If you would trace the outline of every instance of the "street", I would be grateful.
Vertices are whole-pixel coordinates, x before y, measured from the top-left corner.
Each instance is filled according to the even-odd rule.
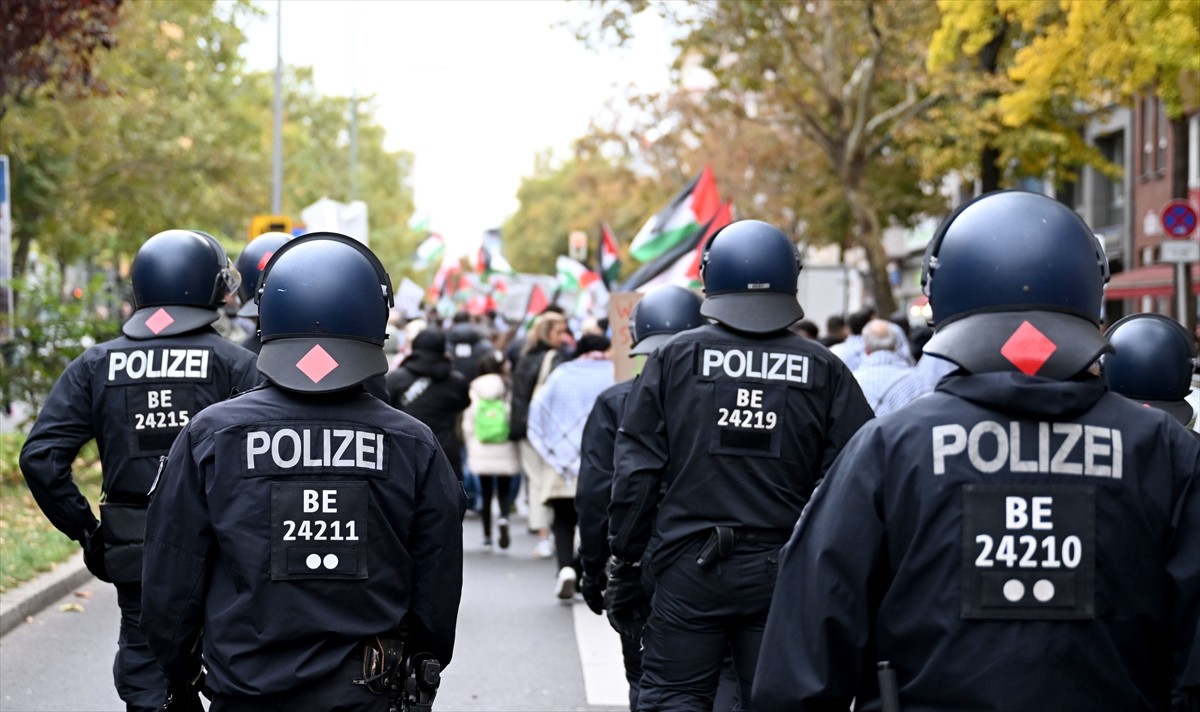
[[[454,660],[445,672],[435,704],[435,710],[612,710],[628,708],[618,639],[603,617],[592,614],[578,597],[571,606],[554,598],[555,563],[532,556],[535,539],[524,530],[524,518],[514,518],[513,544],[505,555],[483,551],[479,520],[472,514],[464,523],[464,585]],[[123,706],[113,687],[111,669],[116,647],[119,617],[114,587],[93,579],[0,639],[0,709],[6,712],[85,711],[122,710]]]

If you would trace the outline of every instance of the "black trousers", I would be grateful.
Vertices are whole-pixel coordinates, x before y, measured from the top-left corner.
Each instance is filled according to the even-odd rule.
[[[350,681],[362,675],[361,650],[350,656],[334,673],[317,682],[298,689],[279,694],[255,697],[214,696],[208,712],[288,712],[302,710],[309,710],[325,712],[387,712],[389,708],[388,695],[374,694],[361,685],[352,685]]]
[[[685,710],[711,712],[726,654],[732,651],[740,709],[749,710],[755,668],[778,571],[780,544],[738,543],[730,556],[703,570],[695,560],[704,539],[699,538],[657,576],[650,613],[643,635],[643,672],[637,710]]]
[[[128,712],[157,712],[166,701],[168,682],[149,646],[145,635],[140,625],[142,587],[140,583],[115,584],[121,617],[117,652],[114,660],[113,673],[116,690],[125,703]]]

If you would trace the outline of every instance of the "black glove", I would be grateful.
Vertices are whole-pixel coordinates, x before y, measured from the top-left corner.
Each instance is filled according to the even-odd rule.
[[[635,640],[640,639],[650,611],[650,602],[649,597],[642,583],[640,563],[623,562],[614,557],[608,562],[608,583],[604,593],[604,604],[610,624],[619,634]]]
[[[160,711],[164,712],[204,712],[204,708],[200,698],[200,692],[198,688],[186,683],[182,685],[169,685],[166,701]]]
[[[591,611],[598,615],[602,615],[604,610],[604,603],[605,589],[607,585],[607,577],[603,571],[596,573],[589,573],[584,571],[580,580],[579,588],[585,602]]]
[[[204,688],[205,674],[201,666],[195,675],[190,681],[170,682],[168,686],[167,698],[160,712],[205,712],[200,696]]]
[[[82,542],[84,560],[87,568],[94,576],[102,581],[112,583],[111,579],[108,575],[105,560],[105,549],[103,533],[98,521],[93,530],[86,534]]]

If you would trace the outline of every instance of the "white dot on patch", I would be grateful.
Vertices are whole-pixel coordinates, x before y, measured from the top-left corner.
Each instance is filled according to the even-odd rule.
[[[1018,580],[1013,579],[1006,582],[1003,587],[1003,596],[1009,601],[1014,603],[1022,599],[1025,594],[1025,587],[1023,583]]]
[[[1049,601],[1055,596],[1055,588],[1052,582],[1043,579],[1036,582],[1033,587],[1033,594],[1037,600],[1044,603]]]
[[[305,561],[306,565],[309,569],[314,570],[318,568],[321,564],[321,559],[320,555],[314,553],[307,556]]]
[[[337,555],[333,554],[326,554],[323,561],[325,568],[332,570],[336,568],[339,562]]]

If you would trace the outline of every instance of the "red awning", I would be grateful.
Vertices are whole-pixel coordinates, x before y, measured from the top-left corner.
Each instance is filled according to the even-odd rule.
[[[1175,266],[1171,264],[1157,264],[1123,271],[1112,275],[1105,291],[1105,299],[1114,300],[1152,296],[1172,296],[1175,292]],[[1190,271],[1191,294],[1200,294],[1200,285],[1196,282],[1200,274],[1200,265],[1192,264]]]

